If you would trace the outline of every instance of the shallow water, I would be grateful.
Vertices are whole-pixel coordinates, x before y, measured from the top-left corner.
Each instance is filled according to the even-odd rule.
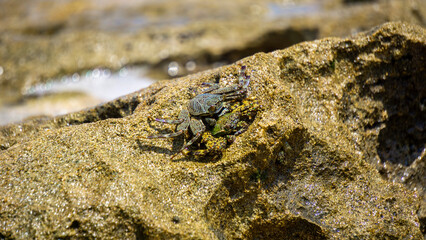
[[[281,19],[285,18],[298,17],[307,15],[311,15],[320,13],[323,10],[320,3],[318,2],[316,3],[299,3],[301,4],[291,3],[286,4],[270,3],[268,5],[268,12],[267,17],[271,19]]]
[[[70,76],[65,76],[59,79],[53,79],[44,84],[38,84],[28,89],[24,94],[24,100],[19,103],[0,107],[0,125],[20,121],[32,116],[53,116],[60,115],[94,106],[103,102],[109,101],[148,86],[155,81],[145,76],[147,71],[147,67],[125,67],[114,73],[107,69],[94,69],[81,74],[75,73]]]
[[[97,98],[103,101],[107,101],[112,100],[118,97],[135,91],[148,86],[155,81],[145,76],[148,68],[140,67],[125,67],[114,73],[107,69],[94,69],[81,74],[75,73],[70,76],[66,76],[59,79],[54,79],[44,84],[39,84],[28,89],[24,95],[29,96],[35,95],[40,96],[52,93],[71,91],[83,92],[89,95]]]

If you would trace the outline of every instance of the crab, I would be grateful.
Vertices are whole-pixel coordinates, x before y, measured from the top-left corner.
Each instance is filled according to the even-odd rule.
[[[192,154],[195,156],[205,156],[214,153],[218,153],[225,149],[230,144],[234,141],[236,136],[241,134],[247,130],[250,122],[252,122],[257,113],[261,108],[260,104],[256,99],[250,98],[251,99],[246,99],[231,106],[232,111],[221,116],[217,119],[216,123],[211,131],[206,131],[202,134],[201,139],[201,143],[205,145],[205,149],[200,149],[191,151],[189,150],[184,151],[184,155]]]
[[[252,121],[252,120],[261,108],[259,102],[254,98],[247,98],[236,104],[231,107],[231,112],[225,114],[218,119],[212,131],[212,136],[222,136],[231,134],[238,135],[247,130],[248,126],[248,121]]]
[[[234,84],[226,87],[220,88],[219,84],[215,83],[203,83],[202,86],[208,86],[208,88],[203,91],[188,102],[187,107],[181,111],[176,120],[171,120],[155,118],[154,120],[159,122],[171,124],[177,124],[176,130],[174,133],[149,136],[147,138],[151,139],[156,138],[171,138],[179,136],[183,134],[188,135],[189,130],[192,132],[193,136],[180,150],[171,157],[172,159],[190,146],[199,139],[206,130],[206,126],[203,122],[203,119],[211,125],[215,125],[214,116],[221,116],[225,114],[229,111],[228,106],[230,101],[237,101],[245,98],[247,94],[247,89],[250,82],[250,76],[246,76],[246,66],[242,66],[238,74],[239,78],[238,84]]]

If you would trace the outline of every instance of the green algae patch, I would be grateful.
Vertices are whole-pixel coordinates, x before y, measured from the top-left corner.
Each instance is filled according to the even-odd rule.
[[[387,83],[415,86],[417,96],[424,96],[424,85],[418,85],[425,74],[426,38],[425,30],[419,27],[398,23],[390,23],[364,34],[348,39],[331,38],[298,44],[290,48],[269,53],[259,53],[231,65],[170,81],[161,81],[144,90],[92,109],[51,119],[35,120],[1,128],[0,177],[0,236],[19,239],[32,238],[73,238],[204,239],[343,239],[347,238],[374,239],[394,238],[421,239],[422,235],[417,211],[423,207],[424,190],[411,191],[398,182],[389,181],[376,168],[374,163],[390,163],[378,153],[379,135],[394,114],[388,103],[393,97],[387,95]],[[149,117],[175,119],[203,82],[212,82],[219,74],[224,85],[234,81],[241,65],[247,66],[247,72],[251,77],[248,95],[257,99],[262,107],[246,131],[224,150],[219,158],[208,157],[201,159],[182,155],[169,160],[184,144],[184,138],[168,139],[145,139],[149,135],[174,132],[174,126],[149,121]],[[412,108],[410,116],[417,116],[421,110]],[[405,71],[391,70],[398,67]]]

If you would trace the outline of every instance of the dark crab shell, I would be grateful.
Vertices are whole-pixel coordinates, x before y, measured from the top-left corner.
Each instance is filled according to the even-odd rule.
[[[219,113],[223,108],[223,104],[224,98],[222,95],[206,93],[205,94],[201,94],[190,100],[188,104],[188,109],[189,113],[193,116],[210,116]]]

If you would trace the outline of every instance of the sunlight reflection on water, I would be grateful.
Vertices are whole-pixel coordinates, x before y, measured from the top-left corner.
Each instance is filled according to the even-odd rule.
[[[319,3],[303,4],[287,4],[269,3],[268,6],[269,11],[268,14],[268,18],[272,19],[285,18],[295,17],[298,16],[311,15],[315,13],[319,13],[322,11],[321,7]]]
[[[92,107],[103,102],[109,101],[132,92],[134,92],[147,87],[155,81],[145,76],[149,68],[143,67],[125,67],[114,73],[107,69],[95,69],[87,71],[81,74],[77,73],[57,79],[52,79],[46,83],[34,85],[25,91],[23,101],[16,104],[0,106],[0,125],[21,121],[29,117],[36,117],[55,116],[81,110],[85,108]]]
[[[118,97],[135,91],[148,86],[154,82],[153,80],[145,76],[148,68],[138,67],[125,67],[114,73],[107,69],[96,69],[90,70],[82,74],[75,73],[70,76],[63,77],[60,79],[55,79],[43,84],[39,84],[28,89],[25,95],[38,96],[54,93],[74,91],[75,92],[82,92],[105,101],[109,101]]]

